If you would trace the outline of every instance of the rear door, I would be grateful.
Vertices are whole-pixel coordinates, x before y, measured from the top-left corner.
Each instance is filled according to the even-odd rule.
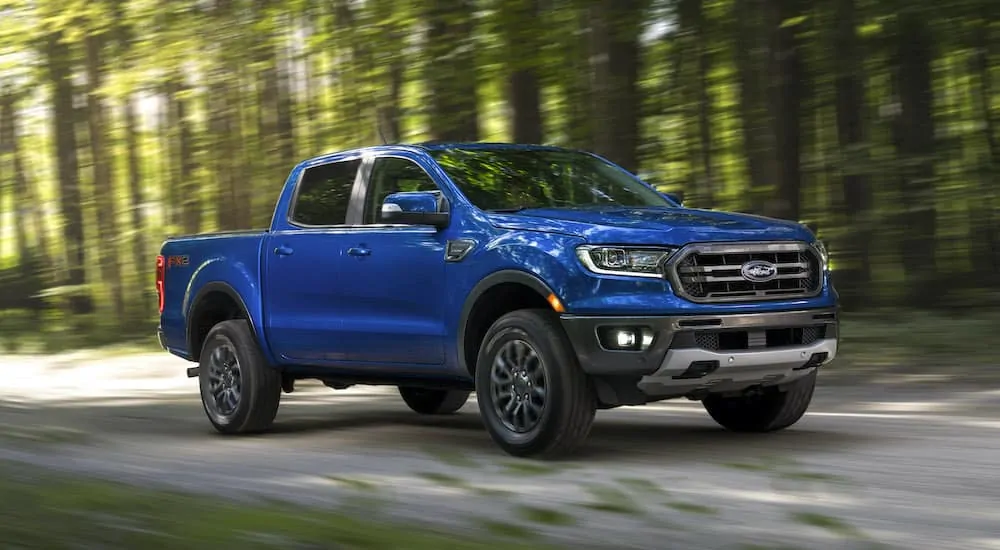
[[[264,270],[265,328],[270,346],[276,355],[286,361],[304,364],[318,364],[344,358],[342,295],[340,286],[344,280],[344,252],[352,238],[346,223],[351,197],[360,181],[362,158],[357,156],[308,167],[301,174],[290,205],[286,228],[268,234],[264,249]]]
[[[339,306],[345,322],[342,333],[348,360],[358,363],[439,365],[444,363],[446,333],[443,313],[446,233],[430,226],[381,223],[379,216],[382,201],[388,194],[401,191],[440,191],[439,185],[414,159],[401,156],[376,156],[373,160],[367,185],[363,186],[364,210],[345,243],[345,269],[349,272],[338,281]]]

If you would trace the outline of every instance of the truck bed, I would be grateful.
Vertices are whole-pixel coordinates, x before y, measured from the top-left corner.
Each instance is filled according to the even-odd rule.
[[[204,288],[207,283],[214,281],[224,281],[243,296],[260,296],[260,284],[261,249],[268,230],[241,230],[170,237],[162,244],[160,254],[163,264],[162,302],[164,307],[161,318],[162,344],[169,349],[187,353],[187,320],[194,299]],[[260,308],[259,304],[244,304],[248,307]]]

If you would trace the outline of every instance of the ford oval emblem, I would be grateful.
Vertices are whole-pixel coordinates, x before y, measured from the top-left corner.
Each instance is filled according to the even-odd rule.
[[[777,276],[778,272],[777,266],[771,262],[760,260],[755,260],[744,263],[741,267],[740,272],[742,277],[748,281],[758,283],[767,282],[772,280]]]

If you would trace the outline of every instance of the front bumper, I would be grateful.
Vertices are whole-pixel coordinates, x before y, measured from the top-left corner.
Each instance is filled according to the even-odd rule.
[[[633,317],[562,316],[562,322],[584,371],[594,376],[621,376],[638,378],[638,388],[647,395],[683,395],[698,390],[724,391],[737,390],[753,385],[791,381],[834,359],[837,353],[839,322],[836,307],[798,311],[717,315]],[[643,350],[621,351],[606,348],[598,335],[615,327],[640,327],[652,333],[652,340]]]

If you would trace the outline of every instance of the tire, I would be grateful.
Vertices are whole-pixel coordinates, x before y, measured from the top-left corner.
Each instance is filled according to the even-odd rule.
[[[453,390],[439,390],[400,386],[399,392],[405,403],[415,412],[426,415],[446,415],[455,413],[467,402],[470,392]]]
[[[477,400],[485,427],[496,444],[509,454],[520,457],[554,458],[569,454],[585,441],[590,431],[596,411],[596,396],[589,379],[581,369],[569,342],[554,313],[548,310],[519,310],[507,314],[498,319],[486,333],[477,359],[476,378]],[[509,407],[519,415],[520,427],[511,418],[503,419],[501,410]],[[516,375],[506,376],[503,365],[513,367],[519,363],[522,367],[515,370],[529,373],[524,376]],[[529,395],[530,407],[522,404],[519,410],[514,395]],[[502,353],[504,361],[495,365]],[[492,378],[503,382],[495,385]],[[511,396],[508,401],[502,391]]]
[[[770,432],[784,429],[798,422],[809,407],[816,383],[817,372],[815,371],[781,388],[774,387],[765,389],[762,393],[750,396],[726,397],[711,395],[704,400],[703,404],[710,416],[720,425],[728,430],[736,432]]]
[[[262,432],[270,428],[276,415],[281,396],[281,373],[268,364],[257,346],[247,322],[243,320],[230,320],[218,324],[211,329],[206,338],[200,357],[199,380],[202,403],[206,414],[216,430],[224,434],[237,434]],[[227,387],[236,388],[235,399],[220,403],[213,396],[213,388],[217,388],[221,383],[224,392]],[[227,372],[224,367],[227,364],[231,366]],[[236,406],[230,406],[234,400]]]

